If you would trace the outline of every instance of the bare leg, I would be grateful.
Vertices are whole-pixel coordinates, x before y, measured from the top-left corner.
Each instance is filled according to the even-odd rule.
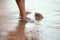
[[[16,0],[16,2],[19,8],[21,19],[24,21],[30,21],[31,23],[31,19],[27,18],[27,16],[25,10],[25,0]]]
[[[16,2],[18,6],[20,13],[21,19],[24,19],[26,17],[25,8],[25,0],[16,0]]]

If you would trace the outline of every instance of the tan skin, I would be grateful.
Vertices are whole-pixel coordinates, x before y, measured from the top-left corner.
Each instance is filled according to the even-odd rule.
[[[32,20],[28,18],[27,17],[25,10],[25,0],[16,0],[16,2],[18,6],[20,12],[20,16],[23,21],[26,21],[29,22],[27,21],[32,22]]]

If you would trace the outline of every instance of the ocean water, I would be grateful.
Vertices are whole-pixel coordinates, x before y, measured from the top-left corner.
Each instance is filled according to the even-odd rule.
[[[39,25],[31,24],[31,23],[26,24],[26,29],[28,34],[29,33],[29,35],[28,35],[29,37],[28,38],[30,38],[31,36],[34,32],[37,33],[39,36],[36,35],[35,36],[37,36],[38,39],[37,40],[60,40],[60,0],[26,0],[25,4],[26,5],[25,7],[27,11],[33,12],[31,13],[31,16],[28,16],[33,19],[32,17],[35,17],[33,16],[35,14],[35,12],[38,12],[42,14],[44,18],[43,18],[43,20],[39,21],[39,23],[38,23]],[[31,32],[28,32],[30,30],[30,31],[33,30],[32,33]],[[37,31],[39,31],[39,35]],[[32,25],[31,27],[30,25]],[[35,28],[37,28],[35,29]],[[28,25],[29,25],[29,26]],[[39,29],[38,28],[39,28]],[[33,29],[34,29],[34,30]],[[38,30],[37,30],[38,29]],[[30,36],[29,35],[30,35]],[[31,40],[31,39],[30,40]],[[36,39],[35,40],[36,40]]]
[[[39,25],[35,25],[34,23],[28,23],[26,24],[26,29],[25,30],[29,32],[29,38],[30,38],[30,35],[32,35],[30,34],[30,30],[32,30],[34,33],[37,33],[37,35],[34,35],[37,36],[38,40],[42,39],[41,40],[60,40],[60,0],[27,0],[25,1],[25,9],[26,11],[30,11],[31,13],[30,15],[28,15],[29,18],[34,19],[35,17],[34,16],[35,15],[35,12],[38,12],[42,14],[44,18],[43,18],[43,20],[39,21],[39,23],[38,23]],[[0,12],[2,12],[2,13],[0,13],[1,16],[4,15],[4,13],[7,13],[7,14],[11,12],[16,12],[19,11],[16,3],[15,0],[5,0],[5,1],[4,0],[0,0]],[[4,35],[6,35],[6,33],[4,32],[5,34]],[[39,31],[39,33],[36,32]],[[1,39],[4,40],[4,39]],[[35,29],[33,30],[33,29]],[[7,11],[8,10],[8,11]],[[11,27],[12,28],[12,27]],[[14,28],[14,27],[13,27]],[[37,29],[38,29],[38,30]],[[1,33],[2,34],[2,33]],[[38,35],[38,36],[37,35]],[[30,40],[30,39],[29,40]]]

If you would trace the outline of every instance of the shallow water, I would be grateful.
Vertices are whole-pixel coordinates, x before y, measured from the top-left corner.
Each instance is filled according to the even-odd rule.
[[[43,1],[43,0],[40,1],[40,0],[26,0],[26,3],[25,4],[26,4],[26,10],[31,12],[31,14],[27,16],[36,22],[35,17],[34,17],[35,12],[38,12],[42,14],[45,17],[43,18],[44,19],[36,23],[29,23],[30,22],[26,23],[26,22],[21,21],[21,20],[19,21],[18,17],[19,18],[19,11],[18,11],[18,8],[17,5],[16,5],[15,0],[6,0],[4,1],[4,0],[0,0],[0,40],[24,40],[26,38],[24,37],[26,35],[26,37],[28,37],[26,40],[29,39],[30,40],[30,37],[33,37],[34,40],[36,38],[37,40],[60,40],[60,19],[59,18],[60,18],[60,10],[59,10],[60,8],[59,8],[60,6],[59,3],[60,3],[60,0],[55,0],[55,1],[54,0],[51,0],[49,1],[47,0],[47,1]],[[45,2],[52,2],[53,4],[51,5],[51,4],[49,3],[51,6],[47,6],[49,4]],[[24,31],[29,34],[28,35],[24,34]],[[47,8],[47,9],[44,9],[44,8]],[[54,1],[53,3],[52,1]],[[53,11],[52,9],[54,9]],[[58,7],[59,4],[59,7]],[[33,35],[33,36],[30,35]],[[45,4],[47,4],[45,5]],[[55,5],[55,4],[57,4]],[[52,6],[52,5],[54,5]],[[54,7],[54,6],[56,6]],[[42,8],[42,7],[44,7]],[[51,7],[53,7],[51,8]],[[48,9],[48,8],[50,8]],[[55,9],[57,9],[55,10]],[[36,37],[34,38],[34,37]],[[25,29],[25,30],[24,30]],[[31,33],[32,32],[32,33]]]

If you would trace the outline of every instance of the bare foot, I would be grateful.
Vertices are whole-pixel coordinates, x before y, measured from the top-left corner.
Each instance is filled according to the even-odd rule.
[[[28,11],[24,12],[26,13],[25,18],[24,16],[20,18],[18,18],[25,22],[32,22],[30,23],[35,22],[26,16],[29,14],[30,14],[32,13]]]
[[[27,11],[25,11],[27,17],[28,14],[31,14],[31,12]],[[19,19],[22,19],[20,16]]]
[[[26,14],[27,15],[32,13],[28,11],[25,12]]]
[[[21,20],[25,22],[31,22],[31,23],[35,22],[31,19],[26,17],[27,18],[23,19]]]

